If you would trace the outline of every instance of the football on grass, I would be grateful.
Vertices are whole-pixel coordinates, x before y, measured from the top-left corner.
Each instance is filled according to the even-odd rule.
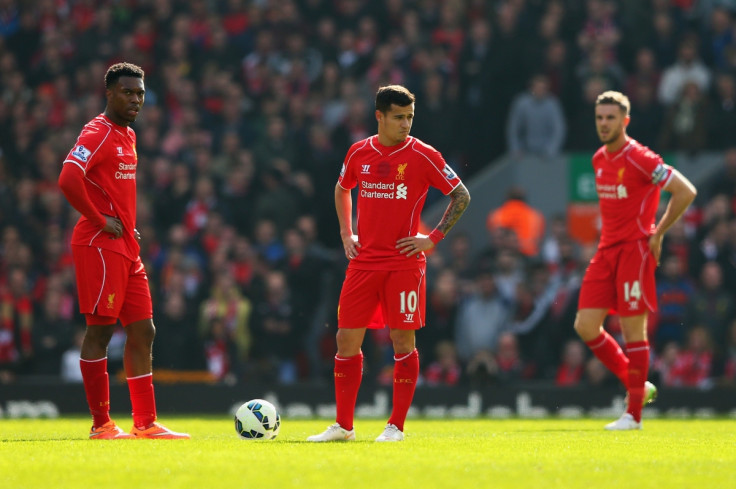
[[[241,438],[251,440],[267,440],[276,438],[279,432],[281,422],[279,413],[274,405],[268,401],[261,399],[254,399],[245,403],[237,409],[234,419],[236,431]]]

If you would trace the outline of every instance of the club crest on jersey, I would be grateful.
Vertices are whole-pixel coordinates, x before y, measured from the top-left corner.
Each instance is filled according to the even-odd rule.
[[[403,164],[399,164],[397,169],[396,180],[405,180],[405,171],[408,164],[406,163],[401,163]]]
[[[73,150],[71,154],[79,160],[86,163],[91,155],[91,151],[90,151],[82,145],[79,145]]]
[[[617,173],[617,180],[619,183],[623,182],[623,176],[625,172],[625,167],[623,167],[619,169]]]
[[[107,298],[107,309],[113,309],[114,307],[115,295],[117,294],[113,293],[111,294],[109,294]]]

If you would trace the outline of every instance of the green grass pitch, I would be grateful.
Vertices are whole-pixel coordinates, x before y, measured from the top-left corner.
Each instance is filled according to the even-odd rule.
[[[0,419],[0,489],[64,488],[257,488],[458,488],[654,488],[736,488],[736,420],[645,420],[645,429],[640,432],[607,432],[602,429],[605,419],[494,420],[408,420],[405,442],[376,444],[373,440],[382,430],[385,420],[356,420],[357,442],[314,444],[303,441],[309,435],[322,431],[330,422],[326,420],[283,420],[280,436],[274,441],[248,441],[237,438],[231,417],[162,417],[161,422],[176,430],[191,432],[192,441],[143,440],[91,441],[86,438],[90,423],[88,418],[32,419]],[[122,415],[116,417],[125,430],[130,419]]]

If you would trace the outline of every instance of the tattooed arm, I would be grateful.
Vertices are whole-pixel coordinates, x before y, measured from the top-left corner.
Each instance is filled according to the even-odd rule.
[[[468,190],[461,182],[449,195],[451,200],[440,222],[432,233],[428,236],[421,235],[402,238],[397,241],[397,247],[401,253],[410,256],[420,252],[430,250],[448,233],[465,211],[470,201],[470,196]]]

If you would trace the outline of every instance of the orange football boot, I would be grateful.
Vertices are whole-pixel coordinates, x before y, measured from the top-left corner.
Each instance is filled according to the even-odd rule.
[[[155,422],[146,428],[139,428],[134,426],[131,430],[131,435],[136,438],[155,439],[190,439],[190,435],[186,433],[179,433],[171,430],[156,422]]]
[[[110,440],[117,439],[131,439],[135,438],[134,436],[125,432],[116,425],[114,421],[111,420],[99,427],[92,427],[89,436],[90,439]]]

